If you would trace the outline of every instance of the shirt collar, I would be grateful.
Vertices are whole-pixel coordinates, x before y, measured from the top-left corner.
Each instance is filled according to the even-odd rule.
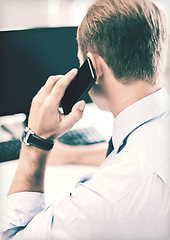
[[[114,148],[117,151],[119,147],[122,143],[125,138],[136,128],[139,126],[160,116],[170,108],[169,96],[165,88],[161,88],[161,89],[142,99],[131,105],[120,113],[118,115],[114,120],[112,137]]]

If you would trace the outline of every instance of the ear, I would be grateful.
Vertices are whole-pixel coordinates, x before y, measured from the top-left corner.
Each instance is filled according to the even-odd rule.
[[[87,58],[88,56],[91,60],[94,68],[96,72],[97,78],[96,84],[98,84],[98,80],[99,78],[103,73],[102,68],[102,64],[101,57],[98,55],[94,53],[90,52],[87,53]]]

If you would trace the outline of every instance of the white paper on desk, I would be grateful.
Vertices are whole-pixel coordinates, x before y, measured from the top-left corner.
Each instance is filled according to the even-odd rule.
[[[21,135],[24,128],[24,124],[26,117],[27,116],[23,113],[21,113],[17,114],[0,117],[0,142],[7,141],[14,139],[19,139]]]

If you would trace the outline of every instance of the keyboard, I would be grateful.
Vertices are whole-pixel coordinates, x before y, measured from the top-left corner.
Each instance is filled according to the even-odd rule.
[[[98,131],[95,127],[88,127],[79,129],[71,130],[67,132],[57,140],[65,144],[72,145],[89,145],[104,142],[106,142],[106,140]]]
[[[84,128],[78,129],[68,131],[68,132],[61,136],[58,140],[59,141],[64,144],[73,145],[71,146],[80,145],[89,145],[104,142],[106,142],[106,139],[100,134],[96,128],[92,127],[88,127]],[[0,162],[3,162],[18,159],[20,154],[21,143],[19,139],[16,139],[12,140],[4,142],[0,142]]]
[[[21,145],[21,143],[19,139],[15,139],[13,140],[2,142],[0,142],[0,162],[2,162],[18,159],[19,157]]]

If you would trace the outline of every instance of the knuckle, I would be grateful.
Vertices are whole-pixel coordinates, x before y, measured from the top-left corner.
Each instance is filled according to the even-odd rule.
[[[67,83],[66,85],[65,81],[59,81],[57,84],[58,88],[61,89],[65,89],[67,87]]]
[[[55,77],[52,75],[48,77],[47,82],[47,83],[51,82],[55,80]]]
[[[35,95],[32,100],[32,103],[36,103],[37,101],[37,95]]]
[[[39,96],[37,95],[35,96],[34,96],[32,100],[32,104],[39,106],[41,105],[41,100]]]
[[[53,109],[53,105],[51,103],[50,98],[46,98],[44,102],[43,103],[43,107],[46,111],[48,110],[52,111],[50,110]]]
[[[63,75],[53,75],[49,76],[46,83],[48,84],[49,83],[54,83],[58,81],[59,79],[63,77]]]
[[[47,100],[43,102],[43,107],[44,109],[48,109],[50,105],[48,100]]]

